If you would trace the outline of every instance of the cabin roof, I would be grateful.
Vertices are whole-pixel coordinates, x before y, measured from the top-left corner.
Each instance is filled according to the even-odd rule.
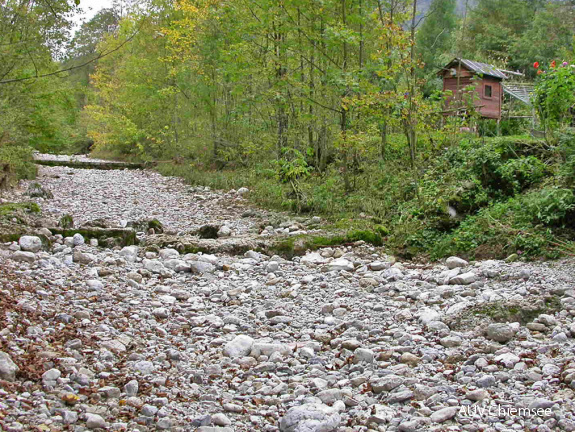
[[[454,64],[459,64],[459,63],[467,69],[473,72],[478,74],[485,75],[493,77],[500,79],[507,79],[507,75],[506,75],[499,69],[489,64],[478,62],[472,60],[455,58],[446,66],[442,70],[450,69]]]
[[[505,93],[515,98],[528,105],[531,105],[531,100],[534,92],[534,88],[533,84],[525,83],[511,83],[507,84],[503,84],[503,89]]]

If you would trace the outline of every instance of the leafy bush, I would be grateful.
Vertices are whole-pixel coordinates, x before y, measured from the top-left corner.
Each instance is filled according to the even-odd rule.
[[[455,254],[467,254],[471,256],[494,256],[500,258],[518,252],[527,257],[543,256],[556,257],[559,253],[554,244],[554,234],[550,227],[575,228],[575,196],[571,189],[545,188],[498,203],[481,210],[478,214],[465,219],[455,231],[441,237],[436,244],[431,246],[431,254],[435,259]],[[430,247],[428,243],[422,247]]]
[[[558,66],[557,66],[554,60],[547,71],[538,71],[539,78],[535,87],[535,96],[534,101],[540,115],[542,122],[547,130],[562,125],[569,125],[573,123],[574,117],[572,110],[575,103],[575,65],[570,65],[566,62]]]
[[[8,165],[8,182],[11,183],[23,179],[34,179],[36,176],[37,168],[33,161],[33,149],[27,146],[22,146],[14,144],[5,143],[0,146],[0,163]]]
[[[563,128],[558,134],[558,147],[563,163],[561,167],[560,174],[568,185],[572,185],[575,184],[575,128]]]
[[[566,130],[558,153],[540,141],[524,136],[515,136],[479,139],[467,136],[457,141],[449,137],[443,140],[435,136],[434,147],[429,152],[417,179],[409,168],[407,156],[398,152],[389,155],[390,159],[368,165],[356,177],[355,189],[343,195],[343,180],[336,168],[331,166],[322,174],[309,170],[297,153],[277,165],[264,165],[249,169],[206,171],[197,166],[163,164],[159,168],[164,174],[185,176],[190,183],[207,185],[220,189],[228,189],[246,186],[251,189],[250,200],[265,207],[317,213],[333,221],[333,228],[351,233],[340,241],[364,240],[376,245],[385,239],[385,245],[401,256],[412,257],[423,254],[435,259],[457,254],[480,258],[494,257],[501,258],[517,253],[524,257],[557,256],[561,250],[557,245],[572,238],[575,231],[575,197],[567,182],[568,178],[575,178],[575,171],[567,172],[565,160],[575,160],[575,149],[572,131]],[[299,202],[290,184],[295,177],[302,196]],[[560,171],[561,177],[552,175]]]
[[[528,216],[530,222],[550,226],[566,226],[575,227],[575,196],[572,189],[547,188],[540,191],[536,191],[523,197],[518,200],[519,204],[518,212],[522,215]]]
[[[504,184],[504,190],[514,194],[540,181],[545,176],[546,170],[546,165],[534,156],[529,156],[510,160],[501,165],[496,171]]]

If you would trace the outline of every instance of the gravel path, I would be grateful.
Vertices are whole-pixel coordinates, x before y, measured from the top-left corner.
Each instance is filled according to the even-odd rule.
[[[23,237],[19,243],[5,244],[0,253],[0,429],[7,431],[161,430],[213,432],[244,431],[320,432],[339,431],[574,431],[575,343],[575,265],[572,260],[544,263],[469,262],[453,257],[444,262],[424,266],[398,262],[367,245],[325,249],[290,260],[248,252],[244,256],[181,254],[171,248],[149,253],[137,247],[103,249],[80,237],[63,239],[55,236],[48,250],[35,237]],[[175,230],[186,230],[206,222],[225,220],[239,231],[249,228],[239,215],[243,200],[234,193],[208,193],[200,203],[179,181],[137,171],[87,171],[50,168],[42,171],[41,183],[52,189],[55,197],[42,203],[55,214],[70,213],[80,221],[105,214],[116,220],[154,216]]]

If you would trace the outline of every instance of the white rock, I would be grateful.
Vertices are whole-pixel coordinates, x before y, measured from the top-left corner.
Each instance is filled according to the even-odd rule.
[[[503,323],[493,323],[488,326],[487,331],[487,337],[492,340],[499,342],[505,343],[512,339],[515,333],[513,329],[510,325]]]
[[[108,426],[106,422],[100,415],[96,414],[86,413],[86,427],[89,429],[97,429],[99,428],[104,429]]]
[[[237,194],[241,196],[246,195],[248,192],[249,194],[249,189],[245,187],[242,187],[237,190]]]
[[[192,273],[200,274],[209,273],[213,273],[215,270],[215,266],[212,264],[206,262],[196,261],[195,261],[190,263],[190,268]]]
[[[124,246],[120,252],[120,255],[129,262],[135,262],[137,258],[139,249],[137,246],[126,246],[125,248]]]
[[[133,364],[133,369],[144,375],[148,375],[154,372],[156,368],[154,364],[150,361],[140,360],[142,361],[138,361]]]
[[[450,269],[452,269],[460,267],[464,267],[468,266],[468,262],[461,258],[454,256],[451,257],[447,258],[446,262],[446,266]]]
[[[459,411],[461,407],[456,406],[452,407],[446,407],[434,412],[430,417],[431,421],[438,423],[442,423],[456,416]]]
[[[329,259],[324,257],[317,252],[312,252],[307,254],[300,259],[300,263],[305,264],[314,264],[318,265],[319,264],[323,264],[328,263]]]
[[[254,357],[258,357],[264,355],[269,357],[272,353],[277,352],[283,355],[291,355],[292,351],[289,346],[282,344],[275,343],[257,342],[253,342],[252,348],[250,352],[250,356]]]
[[[225,414],[221,413],[217,413],[212,416],[212,421],[215,425],[220,426],[227,426],[231,425],[231,421]]]
[[[393,263],[388,262],[376,261],[369,264],[369,268],[374,271],[379,271],[390,268],[392,264]]]
[[[363,348],[357,348],[354,352],[353,357],[353,361],[355,364],[360,363],[373,363],[374,359],[374,352],[371,350]]]
[[[143,262],[144,268],[149,271],[153,273],[160,274],[165,270],[165,267],[163,263],[156,259],[144,259]]]
[[[85,244],[85,240],[84,237],[79,233],[75,233],[72,238],[73,246],[79,246]]]
[[[160,259],[166,260],[178,258],[180,256],[179,252],[175,249],[171,248],[167,248],[160,250],[159,255]]]
[[[353,272],[354,271],[354,267],[352,263],[346,259],[344,258],[339,258],[329,263],[328,266],[331,271],[337,271],[344,270],[349,272]]]
[[[252,349],[254,343],[254,339],[246,335],[238,335],[231,341],[227,343],[224,349],[224,355],[228,357],[234,358],[239,357],[244,357],[249,355]]]
[[[32,263],[36,260],[36,256],[33,252],[21,251],[16,251],[11,255],[11,259],[18,262],[23,262]]]
[[[468,272],[466,273],[460,274],[456,276],[449,279],[449,284],[468,285],[472,283],[477,281],[478,279],[476,274],[472,272]]]
[[[559,374],[561,370],[560,367],[550,363],[546,363],[548,364],[543,365],[542,370],[543,374],[547,376],[551,376]]]
[[[16,374],[19,370],[18,366],[13,362],[11,358],[7,353],[0,351],[0,379],[11,382],[16,380],[15,379]]]
[[[284,417],[281,418],[279,425],[280,432],[328,432],[336,430],[341,422],[341,418],[337,410],[329,407],[323,404],[315,403],[311,403],[290,408]]]
[[[506,367],[510,369],[514,367],[520,360],[520,358],[516,355],[512,353],[505,353],[495,357],[495,361],[500,363],[504,365]]]
[[[92,290],[96,291],[100,291],[104,288],[104,284],[99,280],[93,279],[92,280],[88,280],[86,283],[88,287]]]
[[[42,242],[40,238],[36,236],[22,236],[19,240],[19,246],[23,251],[34,252],[34,253],[40,251],[42,248]]]
[[[61,376],[61,372],[57,369],[53,368],[43,373],[42,378],[43,383],[46,384],[52,384]]]
[[[266,269],[267,273],[273,273],[279,270],[279,263],[276,261],[269,261],[266,266]]]
[[[232,233],[232,231],[230,227],[226,225],[222,225],[224,226],[221,226],[217,233],[217,236],[221,238],[224,237],[230,237]]]
[[[435,310],[433,309],[428,308],[424,308],[419,314],[418,321],[424,325],[426,325],[433,321],[439,321],[441,316],[441,314]]]

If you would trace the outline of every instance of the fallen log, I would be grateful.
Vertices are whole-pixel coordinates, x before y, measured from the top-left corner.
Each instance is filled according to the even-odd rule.
[[[35,159],[36,164],[47,166],[61,166],[80,169],[98,169],[103,170],[126,169],[144,169],[150,166],[150,164],[144,163],[121,162],[113,161],[108,161],[104,162],[100,161],[79,161],[67,160],[45,159]]]

